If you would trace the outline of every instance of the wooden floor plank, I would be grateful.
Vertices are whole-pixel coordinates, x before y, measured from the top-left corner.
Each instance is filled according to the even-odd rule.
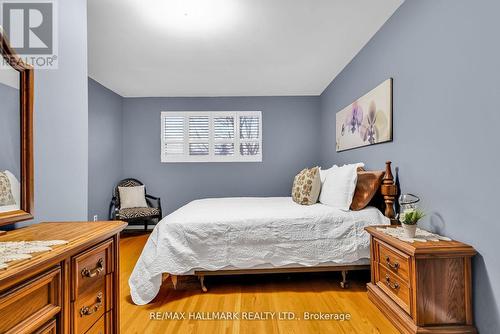
[[[196,277],[183,277],[179,279],[177,291],[170,284],[164,284],[154,302],[144,306],[137,306],[132,303],[128,285],[128,279],[147,239],[147,235],[123,236],[121,241],[120,268],[121,332],[127,334],[143,333],[208,334],[259,334],[263,333],[278,334],[337,333],[341,334],[362,333],[374,333],[390,334],[399,332],[368,299],[365,285],[369,277],[362,273],[354,274],[350,289],[344,290],[339,287],[340,273],[320,273],[210,277],[206,277],[207,293],[202,293]],[[263,320],[159,320],[150,320],[150,312],[185,312],[186,316],[191,312],[237,312],[241,316],[242,312],[275,312],[275,319]],[[350,321],[312,320],[307,321],[303,319],[303,312],[348,313],[352,316]],[[297,320],[279,320],[277,312],[293,312]]]

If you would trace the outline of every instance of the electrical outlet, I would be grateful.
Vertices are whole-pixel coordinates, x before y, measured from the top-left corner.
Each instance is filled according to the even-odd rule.
[[[98,215],[94,215],[93,217],[93,221],[95,222],[98,221]]]

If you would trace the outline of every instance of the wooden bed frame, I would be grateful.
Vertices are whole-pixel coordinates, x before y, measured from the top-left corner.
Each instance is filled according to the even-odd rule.
[[[348,271],[363,270],[370,270],[370,264],[362,265],[340,265],[312,267],[290,267],[276,268],[220,270],[212,271],[195,271],[194,275],[198,277],[203,293],[208,291],[204,283],[205,276],[260,274],[293,273],[316,272],[336,272],[340,271],[342,274],[342,280],[339,285],[343,288],[348,288],[347,275]],[[394,205],[398,192],[392,172],[391,161],[386,161],[385,172],[381,186],[377,194],[371,202],[370,205],[374,206],[381,210],[391,221],[391,225],[397,225],[398,223],[395,217]],[[163,282],[169,278],[171,279],[174,289],[177,289],[177,276],[164,273],[162,279]]]

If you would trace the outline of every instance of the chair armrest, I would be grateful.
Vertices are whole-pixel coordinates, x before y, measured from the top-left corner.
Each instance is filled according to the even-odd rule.
[[[158,208],[160,212],[159,217],[160,215],[160,220],[163,216],[162,215],[161,200],[159,197],[151,196],[153,195],[146,194],[145,196],[148,203],[151,207]]]
[[[116,220],[117,214],[119,210],[118,201],[119,200],[115,197],[113,197],[110,203],[109,212],[109,220]]]
[[[160,200],[160,198],[158,197],[153,196],[148,194],[146,194],[145,197],[152,200]]]

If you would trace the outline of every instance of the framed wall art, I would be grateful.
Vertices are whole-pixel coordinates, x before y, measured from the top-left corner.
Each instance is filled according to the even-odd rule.
[[[392,100],[392,78],[390,78],[340,111],[336,115],[336,151],[339,152],[359,147],[368,146],[380,143],[392,141],[393,137],[392,120],[393,105]]]

